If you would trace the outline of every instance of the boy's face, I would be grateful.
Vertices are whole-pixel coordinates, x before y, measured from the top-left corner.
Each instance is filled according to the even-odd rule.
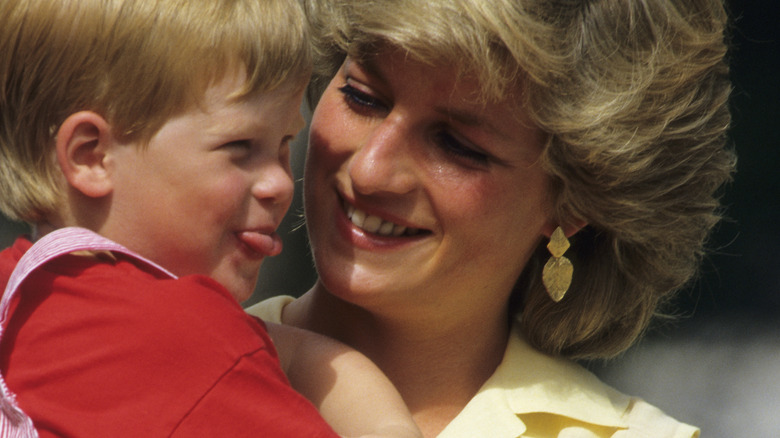
[[[151,140],[145,150],[135,144],[121,145],[112,156],[115,182],[108,219],[100,231],[105,235],[163,266],[178,275],[199,274],[208,275],[225,286],[239,302],[248,299],[253,292],[262,260],[281,251],[282,243],[275,231],[290,205],[294,190],[289,162],[289,143],[304,125],[300,110],[303,88],[298,84],[287,84],[275,90],[239,101],[228,97],[244,84],[244,75],[230,75],[207,90],[203,104],[169,120]]]

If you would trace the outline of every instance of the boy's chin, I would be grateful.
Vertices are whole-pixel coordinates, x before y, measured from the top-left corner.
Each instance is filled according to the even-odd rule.
[[[249,299],[252,295],[254,291],[254,288],[243,287],[237,287],[227,287],[228,290],[233,297],[237,302],[241,303]]]
[[[261,261],[247,263],[244,261],[237,263],[225,263],[210,272],[210,277],[219,283],[228,290],[231,295],[240,303],[249,299],[253,295],[259,277]]]
[[[257,283],[257,275],[250,279],[233,279],[233,281],[228,283],[222,282],[222,283],[236,300],[241,303],[249,299],[253,295],[256,283]]]

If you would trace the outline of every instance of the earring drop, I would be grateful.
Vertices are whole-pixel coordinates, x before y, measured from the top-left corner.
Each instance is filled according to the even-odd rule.
[[[569,259],[562,256],[570,246],[570,244],[561,227],[557,227],[550,237],[550,241],[547,246],[552,256],[544,266],[542,276],[542,282],[550,297],[554,302],[558,302],[563,298],[571,283],[573,272],[573,266]]]

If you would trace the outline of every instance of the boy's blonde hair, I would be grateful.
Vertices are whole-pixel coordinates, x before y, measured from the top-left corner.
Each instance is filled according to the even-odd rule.
[[[311,59],[305,23],[299,4],[294,0],[3,0],[0,4],[0,184],[0,210],[12,219],[35,223],[56,212],[61,198],[61,178],[52,146],[58,127],[70,115],[83,109],[100,113],[122,139],[146,142],[160,129],[166,120],[200,101],[209,85],[220,80],[225,74],[244,68],[248,79],[244,89],[237,98],[272,89],[289,80],[305,82],[310,72]]]
[[[541,281],[542,266],[550,255],[542,242],[516,285],[512,305],[528,339],[540,350],[579,358],[610,357],[627,348],[643,332],[660,303],[694,276],[703,253],[703,244],[720,215],[716,190],[730,178],[735,158],[724,146],[730,119],[727,102],[730,91],[725,38],[727,15],[721,0],[388,0],[365,2],[353,0],[306,0],[306,8],[315,36],[315,75],[309,97],[314,100],[346,56],[370,57],[387,45],[405,50],[411,57],[436,66],[455,66],[480,78],[486,101],[502,96],[515,97],[549,138],[541,160],[552,181],[556,218],[561,225],[585,220],[589,225],[575,236],[568,254],[575,266],[574,280],[566,298],[558,304],[548,298]]]

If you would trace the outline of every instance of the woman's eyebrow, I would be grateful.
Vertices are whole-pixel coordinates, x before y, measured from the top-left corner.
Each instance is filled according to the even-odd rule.
[[[503,139],[508,140],[512,140],[512,137],[491,122],[485,117],[471,111],[457,108],[439,107],[434,109],[443,116],[460,124],[472,127],[481,127]]]
[[[358,68],[371,77],[381,82],[386,84],[388,83],[386,74],[379,66],[376,59],[376,55],[371,55],[358,58],[350,57],[348,56],[345,61],[345,68],[351,64],[353,64]]]
[[[438,107],[434,109],[443,116],[455,122],[465,126],[478,128],[494,136],[509,145],[519,146],[530,144],[527,142],[519,142],[516,133],[514,136],[501,129],[486,116],[476,113],[468,109],[464,109],[443,107]],[[520,152],[519,159],[530,164],[536,162],[538,159],[541,148],[543,134],[539,131],[530,126],[523,125],[527,132],[528,138],[539,136],[539,142],[540,148],[535,148],[522,147],[514,148],[513,152]]]

